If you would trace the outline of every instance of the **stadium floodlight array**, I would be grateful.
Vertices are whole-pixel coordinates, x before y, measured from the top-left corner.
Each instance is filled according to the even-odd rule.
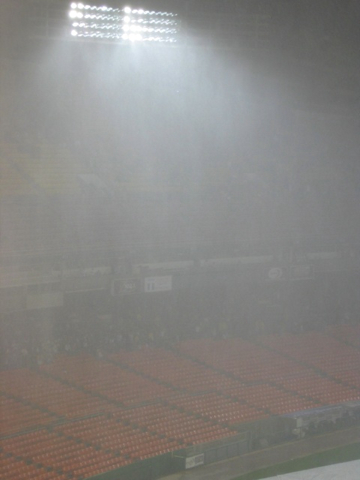
[[[129,6],[122,8],[117,8],[106,6],[97,6],[74,2],[70,4],[69,17],[71,24],[70,32],[72,37],[87,39],[101,39],[113,41],[132,42],[152,42],[173,43],[177,42],[178,26],[177,13],[161,12],[143,9],[133,9]]]

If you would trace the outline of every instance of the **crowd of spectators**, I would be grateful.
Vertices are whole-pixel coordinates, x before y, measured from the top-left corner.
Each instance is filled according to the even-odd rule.
[[[187,338],[230,338],[237,336],[251,340],[263,335],[290,331],[296,333],[323,328],[330,324],[357,322],[355,297],[349,294],[349,289],[329,283],[325,286],[309,282],[306,287],[298,285],[290,290],[285,284],[269,289],[259,284],[247,285],[242,293],[231,294],[223,289],[189,290],[176,293],[146,294],[117,298],[91,294],[78,294],[63,308],[13,313],[2,315],[0,328],[1,332],[1,368],[37,367],[45,363],[50,363],[58,354],[75,355],[83,352],[102,358],[121,349],[131,350],[148,347],[164,347],[168,348]]]

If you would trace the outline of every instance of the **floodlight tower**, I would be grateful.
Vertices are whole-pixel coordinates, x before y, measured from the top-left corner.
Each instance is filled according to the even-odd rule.
[[[121,8],[116,8],[108,6],[99,6],[86,4],[82,3],[72,2],[69,9],[70,33],[72,37],[81,39],[104,40],[121,43],[138,42],[176,43],[179,23],[176,13],[148,10],[140,8],[133,8],[128,5]]]

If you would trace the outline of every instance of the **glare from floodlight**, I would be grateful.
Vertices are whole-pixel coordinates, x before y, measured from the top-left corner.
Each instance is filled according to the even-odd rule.
[[[86,3],[76,3],[74,2],[70,4],[69,15],[71,23],[69,33],[72,37],[87,38],[119,40],[135,42],[164,42],[169,43],[176,42],[176,36],[178,32],[179,21],[175,18],[178,15],[172,13],[146,10],[142,9],[133,9],[129,6],[121,8],[90,5]]]
[[[129,40],[132,41],[141,41],[142,39],[142,35],[140,34],[130,34],[129,36]]]

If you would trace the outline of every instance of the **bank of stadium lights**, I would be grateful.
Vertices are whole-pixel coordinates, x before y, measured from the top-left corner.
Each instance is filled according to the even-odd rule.
[[[135,42],[152,42],[173,43],[177,42],[178,26],[177,14],[143,9],[132,9],[129,5],[122,8],[116,8],[105,6],[97,6],[74,2],[70,4],[69,17],[71,24],[71,36],[78,38],[103,39],[112,41]]]

